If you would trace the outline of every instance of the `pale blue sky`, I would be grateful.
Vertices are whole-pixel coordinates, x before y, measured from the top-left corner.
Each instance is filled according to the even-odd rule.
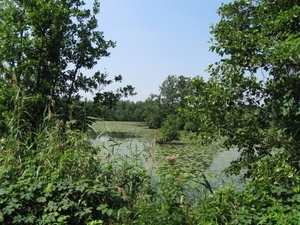
[[[111,78],[116,75],[121,74],[123,77],[123,83],[109,86],[108,89],[115,89],[120,86],[130,84],[136,88],[137,96],[128,98],[130,101],[144,101],[151,93],[158,94],[161,83],[166,79],[168,75],[183,75],[187,77],[192,77],[198,75],[208,78],[208,74],[205,71],[208,65],[220,59],[216,54],[208,51],[209,46],[208,42],[211,36],[210,31],[210,25],[217,23],[220,19],[216,12],[219,6],[223,3],[231,2],[227,0],[137,0],[100,0],[101,6],[100,13],[98,17],[99,26],[99,30],[103,31],[106,40],[112,40],[117,42],[116,48],[110,50],[111,54],[110,57],[101,59],[95,69],[102,71],[106,70]]]

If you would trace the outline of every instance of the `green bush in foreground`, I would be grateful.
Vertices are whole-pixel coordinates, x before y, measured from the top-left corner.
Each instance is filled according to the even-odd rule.
[[[68,130],[62,134],[60,123],[51,113],[45,117],[44,121],[35,137],[34,143],[31,142],[31,133],[25,129],[17,129],[21,126],[26,128],[26,121],[20,120],[20,113],[24,113],[17,100],[13,111],[8,113],[4,120],[6,131],[0,141],[0,220],[2,224],[157,224],[161,225],[172,224],[280,224],[298,224],[300,220],[300,184],[299,171],[288,163],[294,159],[281,149],[274,149],[272,157],[266,157],[251,164],[252,177],[256,178],[246,183],[242,192],[227,186],[212,189],[204,174],[200,180],[190,173],[186,173],[176,161],[178,156],[173,155],[165,158],[165,162],[153,171],[146,170],[144,163],[148,151],[138,152],[131,148],[131,155],[123,155],[115,151],[113,147],[106,149],[102,145],[96,146],[91,145],[86,134],[76,131]]]
[[[163,225],[172,224],[298,224],[300,216],[300,181],[298,171],[285,161],[291,159],[281,150],[274,151],[273,158],[267,157],[251,165],[253,175],[257,179],[247,183],[242,191],[226,186],[212,189],[204,174],[201,180],[197,180],[193,174],[184,172],[176,162],[177,156],[168,156],[162,166],[158,167],[153,171],[146,171],[140,152],[131,151],[131,155],[122,155],[115,151],[113,147],[106,149],[102,146],[95,147],[90,144],[87,136],[83,133],[69,130],[62,136],[60,130],[59,122],[48,121],[51,116],[46,117],[45,122],[36,136],[35,143],[29,145],[26,141],[27,134],[16,128],[24,123],[18,120],[20,108],[16,107],[12,117],[6,119],[8,130],[0,142],[0,220],[2,224],[159,224]],[[155,171],[155,176],[151,175]]]
[[[299,172],[294,168],[290,166],[288,162],[291,156],[288,156],[283,150],[277,150],[277,153],[272,156],[274,157],[266,157],[252,165],[255,180],[247,183],[246,189],[242,194],[240,200],[240,205],[238,209],[237,219],[240,224],[299,224],[300,220],[300,181]]]
[[[86,135],[75,131],[68,131],[62,136],[60,130],[59,122],[54,126],[47,127],[47,119],[36,136],[35,143],[29,145],[26,141],[26,133],[20,133],[18,127],[21,122],[15,116],[7,119],[10,128],[0,142],[0,221],[4,224],[100,224],[109,224],[109,221],[118,221],[129,211],[136,201],[138,193],[144,181],[147,177],[146,171],[137,155],[130,160],[117,153],[105,154],[104,148],[91,146]],[[22,109],[16,108],[15,115],[18,115],[17,111]]]

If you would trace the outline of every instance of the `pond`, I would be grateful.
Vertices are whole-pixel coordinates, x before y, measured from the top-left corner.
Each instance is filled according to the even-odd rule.
[[[145,161],[145,165],[149,168],[154,168],[166,162],[166,157],[176,156],[176,164],[184,171],[194,174],[200,174],[204,172],[213,187],[217,187],[220,183],[229,182],[229,180],[222,172],[222,170],[229,166],[231,161],[239,157],[239,153],[235,148],[228,151],[222,150],[220,147],[220,143],[216,142],[207,146],[201,145],[198,140],[194,138],[188,133],[182,133],[180,140],[169,144],[161,145],[155,143],[155,139],[158,131],[154,129],[149,129],[145,124],[137,122],[131,122],[99,121],[93,124],[93,128],[95,131],[92,141],[93,145],[101,145],[108,152],[112,150],[116,151],[120,153],[129,155],[133,152],[140,152],[142,151],[150,155]]]

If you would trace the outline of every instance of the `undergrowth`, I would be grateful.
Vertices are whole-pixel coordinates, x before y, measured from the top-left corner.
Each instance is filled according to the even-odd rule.
[[[238,190],[233,187],[225,185],[217,188],[212,188],[204,173],[200,180],[193,174],[185,172],[176,162],[177,156],[168,156],[153,172],[153,166],[145,167],[145,159],[152,160],[153,149],[140,152],[136,149],[131,149],[130,154],[125,155],[116,151],[112,145],[108,150],[103,145],[92,146],[87,134],[69,129],[62,133],[61,122],[46,109],[44,121],[39,130],[33,133],[27,127],[26,121],[21,121],[22,107],[22,101],[15,98],[15,107],[13,111],[3,114],[2,128],[3,134],[0,140],[0,220],[1,224],[138,224],[184,225],[219,224],[299,224],[300,219],[300,181],[298,171],[287,163],[289,156],[283,155],[280,151],[271,158],[265,158],[252,165],[253,179],[246,183],[244,190]]]
[[[22,106],[16,97],[15,111],[5,118],[6,131],[0,141],[0,221],[5,224],[109,224],[113,221],[118,221],[125,215],[131,213],[131,209],[136,201],[144,182],[148,177],[139,154],[132,155],[135,160],[126,160],[123,155],[117,153],[109,154],[103,154],[103,146],[91,146],[87,134],[76,131],[68,130],[62,134],[60,121],[56,120],[54,115],[46,114],[44,122],[40,127],[39,131],[34,133],[26,132],[26,121],[21,121]],[[31,140],[34,134],[34,141]]]

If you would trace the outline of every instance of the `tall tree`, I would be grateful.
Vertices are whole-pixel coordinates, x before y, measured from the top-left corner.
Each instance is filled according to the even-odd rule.
[[[194,79],[194,89],[202,92],[199,96],[191,96],[185,110],[185,115],[199,124],[199,131],[203,138],[214,140],[220,135],[227,137],[226,147],[237,146],[242,156],[232,164],[233,171],[237,172],[246,167],[250,174],[253,168],[252,164],[275,153],[273,149],[280,149],[286,162],[293,168],[299,171],[300,121],[300,94],[299,90],[300,84],[300,39],[299,35],[300,25],[300,1],[270,0],[237,0],[231,3],[223,4],[217,11],[221,18],[217,24],[211,27],[211,32],[214,36],[210,49],[223,57],[220,61],[209,67],[211,77],[206,83],[199,77]]]
[[[1,56],[0,67],[0,75],[2,79],[15,84],[26,99],[26,108],[32,128],[36,129],[43,119],[44,107],[52,100],[52,111],[59,115],[65,126],[70,117],[70,111],[74,102],[80,98],[79,94],[80,90],[87,92],[92,91],[96,92],[95,100],[102,101],[108,104],[112,104],[123,96],[134,94],[134,89],[131,85],[119,89],[116,93],[108,92],[102,93],[102,87],[122,80],[120,74],[111,80],[107,79],[107,74],[97,71],[91,76],[87,76],[86,71],[95,67],[100,58],[109,56],[108,48],[115,47],[115,42],[105,40],[102,32],[97,30],[98,22],[96,18],[100,8],[100,3],[95,0],[92,9],[86,9],[84,1],[80,0],[2,0],[0,4],[0,52]]]
[[[160,128],[163,122],[163,121],[166,117],[166,115],[163,109],[163,107],[160,95],[151,94],[146,100],[145,103],[145,108],[143,114],[144,119],[145,117],[145,123],[151,128]]]
[[[159,88],[161,97],[162,105],[164,113],[164,117],[163,120],[166,120],[168,116],[175,115],[176,115],[177,119],[177,125],[176,125],[178,129],[184,129],[186,121],[178,114],[178,108],[183,107],[187,99],[185,98],[189,95],[192,94],[191,90],[191,78],[183,76],[183,75],[178,76],[174,75],[169,75],[163,82]]]
[[[167,107],[170,112],[168,113],[174,113],[176,109],[180,106],[184,105],[185,99],[185,97],[191,94],[190,90],[190,78],[182,76],[182,75],[178,76],[174,75],[169,75],[163,82],[159,88],[162,99],[163,104]]]

